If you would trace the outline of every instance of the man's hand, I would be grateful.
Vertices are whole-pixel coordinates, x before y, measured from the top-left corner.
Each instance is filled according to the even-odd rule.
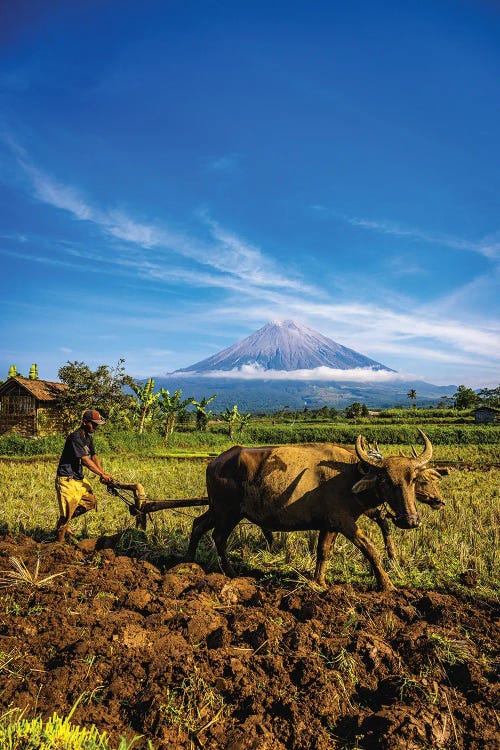
[[[114,479],[111,475],[107,474],[102,474],[100,478],[100,482],[104,484],[109,484],[113,483]]]

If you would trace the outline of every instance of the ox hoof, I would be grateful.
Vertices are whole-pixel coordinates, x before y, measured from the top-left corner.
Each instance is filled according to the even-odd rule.
[[[323,578],[321,579],[313,579],[313,582],[318,586],[322,588],[327,588],[327,583],[325,579]]]
[[[391,583],[393,582],[384,582],[383,584],[379,584],[377,588],[379,592],[387,592],[385,593],[396,591],[396,587]]]

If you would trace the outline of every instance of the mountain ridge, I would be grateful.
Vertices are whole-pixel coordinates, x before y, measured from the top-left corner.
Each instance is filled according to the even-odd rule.
[[[299,370],[312,370],[323,367],[339,370],[346,370],[362,368],[377,371],[396,372],[383,364],[340,344],[310,328],[293,320],[270,322],[252,334],[214,355],[172,373],[174,375],[189,373],[235,372],[244,368],[255,368],[257,374],[273,371],[293,372]]]
[[[408,404],[408,392],[415,388],[419,405],[435,405],[445,396],[451,396],[456,390],[456,386],[438,386],[410,377],[406,378],[387,366],[340,344],[293,320],[270,322],[249,336],[210,357],[157,379],[158,385],[169,389],[178,389],[197,400],[216,393],[215,411],[237,404],[241,411],[260,412],[273,412],[287,406],[292,409],[317,408],[327,405],[341,409],[358,400],[374,409]]]

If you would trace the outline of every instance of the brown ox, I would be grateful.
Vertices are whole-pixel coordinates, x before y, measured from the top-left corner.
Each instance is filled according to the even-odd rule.
[[[415,493],[417,501],[427,505],[436,510],[444,507],[446,503],[441,491],[440,482],[442,476],[449,473],[448,469],[438,468],[426,468],[419,472],[415,481]],[[382,535],[386,552],[390,561],[395,560],[396,552],[394,542],[391,533],[390,523],[388,519],[392,516],[384,508],[374,507],[365,511],[365,515],[372,520],[378,525]],[[270,549],[273,546],[274,540],[272,531],[262,528],[262,532]],[[363,493],[369,493],[373,490],[367,489]],[[332,538],[331,546],[333,546],[334,538]],[[204,499],[208,502],[208,498]]]
[[[392,456],[375,459],[366,452],[361,434],[357,439],[354,453],[343,447],[325,443],[253,448],[233,447],[216,458],[208,465],[206,474],[209,509],[194,521],[186,561],[193,561],[200,538],[211,529],[223,570],[228,576],[235,576],[227,555],[227,537],[244,517],[269,531],[319,530],[314,581],[325,586],[325,568],[327,556],[334,538],[340,532],[359,548],[371,564],[379,589],[392,589],[393,585],[382,567],[379,555],[373,544],[357,527],[356,521],[363,513],[386,502],[392,510],[394,523],[401,528],[415,528],[421,523],[415,506],[415,482],[432,456],[432,444],[423,432],[419,431],[426,446],[419,457]]]

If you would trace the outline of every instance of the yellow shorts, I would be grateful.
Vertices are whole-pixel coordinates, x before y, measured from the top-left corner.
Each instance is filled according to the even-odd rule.
[[[96,507],[96,503],[90,483],[85,480],[79,480],[69,477],[64,477],[56,476],[55,486],[59,505],[60,514],[68,519],[72,516],[78,505],[84,506],[87,510],[91,510]]]

